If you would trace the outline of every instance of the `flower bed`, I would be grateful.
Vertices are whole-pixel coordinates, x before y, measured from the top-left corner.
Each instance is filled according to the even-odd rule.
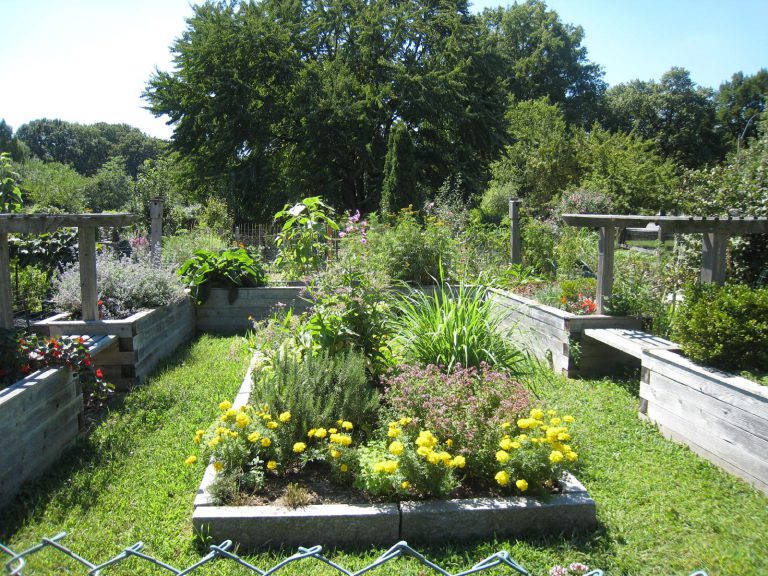
[[[215,506],[211,488],[220,469],[218,461],[208,465],[194,503],[193,524],[195,529],[216,539],[231,539],[248,548],[308,545],[307,534],[311,534],[312,543],[327,545],[386,545],[406,537],[409,541],[429,540],[436,533],[450,540],[468,540],[496,536],[500,537],[591,530],[597,526],[595,504],[581,484],[570,475],[566,475],[561,483],[561,493],[542,500],[523,496],[436,501],[404,501],[389,503],[312,505],[295,508],[274,505],[258,506]],[[233,405],[224,402],[223,408],[243,415],[251,394],[253,361]],[[302,442],[299,448],[304,451],[307,445]]]
[[[116,348],[106,351],[97,359],[96,364],[103,372],[105,378],[120,388],[124,389],[132,385],[142,383],[159,362],[170,355],[181,345],[191,339],[195,331],[195,319],[193,305],[189,297],[158,308],[138,312],[124,319],[114,320],[97,320],[93,321],[71,320],[66,312],[36,323],[34,327],[39,334],[54,336],[69,334],[114,335],[119,338]]]
[[[663,433],[674,440],[685,443],[695,452],[728,471],[744,479],[768,495],[768,463],[764,457],[768,452],[768,389],[744,378],[713,369],[700,366],[671,350],[647,350],[643,353],[640,392],[642,414],[657,424]]]
[[[534,356],[549,363],[553,370],[570,377],[580,375],[603,375],[632,360],[624,356],[607,354],[597,342],[582,341],[583,330],[589,328],[640,328],[641,322],[635,318],[600,315],[579,315],[541,304],[533,300],[509,292],[496,289],[489,289],[489,295],[504,317],[503,325],[518,328],[512,335],[519,344],[529,349]]]

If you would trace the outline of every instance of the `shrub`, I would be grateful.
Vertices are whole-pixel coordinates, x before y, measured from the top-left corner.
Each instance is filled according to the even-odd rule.
[[[171,236],[164,236],[162,240],[162,250],[161,255],[163,264],[172,267],[177,268],[184,262],[193,257],[196,250],[204,250],[216,253],[223,251],[227,248],[227,244],[224,239],[206,229],[199,228],[195,228],[190,231],[182,230],[177,235]]]
[[[753,289],[745,285],[728,285],[721,287],[710,284],[687,284],[684,288],[683,298],[675,315],[672,338],[681,345],[683,352],[693,360],[728,370],[768,370],[768,288]]]
[[[557,243],[558,233],[557,227],[551,222],[529,218],[522,222],[521,236],[522,242],[522,258],[524,263],[532,267],[540,274],[553,275],[557,268],[555,257],[555,247]]]
[[[226,250],[216,253],[205,250],[199,250],[195,252],[194,256],[182,264],[177,273],[181,278],[184,285],[190,289],[190,293],[199,305],[204,303],[210,295],[211,289],[215,287],[229,288],[229,303],[235,302],[240,287],[257,287],[266,284],[266,275],[262,267],[258,254],[255,258],[243,248],[234,250]]]
[[[495,443],[496,431],[504,421],[516,420],[519,415],[527,411],[529,406],[529,395],[523,386],[506,374],[494,370],[482,363],[479,369],[456,366],[452,373],[446,374],[434,366],[421,367],[406,365],[397,373],[386,378],[384,399],[387,407],[386,415],[390,420],[405,415],[413,418],[415,424],[431,431],[441,438],[451,440],[453,450],[466,458],[469,469],[476,478],[487,473],[493,464],[479,448]]]
[[[310,354],[304,357],[285,348],[273,358],[270,366],[255,375],[251,397],[253,402],[265,403],[274,411],[292,413],[291,425],[294,436],[301,437],[310,429],[324,422],[333,422],[340,418],[353,421],[363,431],[370,432],[376,419],[379,402],[379,393],[369,384],[366,373],[366,359],[360,352],[350,351],[334,356],[327,351],[322,351],[315,356]]]
[[[519,372],[524,357],[521,351],[508,340],[502,325],[503,318],[490,300],[486,298],[486,289],[479,287],[472,287],[462,284],[454,288],[443,282],[429,295],[421,291],[410,289],[395,304],[397,314],[393,321],[393,350],[403,357],[406,363],[443,366],[449,372],[457,365],[479,368],[485,362],[500,371]]]
[[[325,262],[325,258],[330,248],[330,237],[333,231],[339,231],[339,226],[333,218],[335,212],[318,197],[309,197],[294,205],[286,204],[283,209],[275,214],[274,219],[277,223],[282,221],[282,228],[276,240],[279,251],[275,264],[287,270],[291,275],[299,277],[320,270]]]
[[[99,290],[100,312],[104,318],[124,318],[142,309],[157,307],[171,303],[184,297],[185,293],[175,274],[166,268],[153,266],[148,251],[135,251],[132,257],[122,257],[111,251],[104,251],[97,255],[97,282]],[[77,314],[81,311],[79,268],[78,262],[74,266],[64,271],[55,283],[53,299],[57,309]]]
[[[574,189],[566,190],[562,195],[554,211],[557,217],[570,213],[579,214],[611,214],[613,210],[613,203],[611,197],[603,191],[592,188],[576,188]]]

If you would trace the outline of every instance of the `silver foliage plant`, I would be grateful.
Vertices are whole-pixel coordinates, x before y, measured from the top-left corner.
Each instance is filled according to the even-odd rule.
[[[104,318],[124,318],[142,309],[153,308],[174,302],[184,297],[185,293],[174,270],[164,267],[153,267],[148,250],[134,250],[131,256],[123,256],[111,250],[105,250],[97,255],[97,280],[100,304],[100,315]],[[81,310],[81,298],[79,272],[79,263],[61,273],[55,284],[53,300],[57,310],[78,314]]]

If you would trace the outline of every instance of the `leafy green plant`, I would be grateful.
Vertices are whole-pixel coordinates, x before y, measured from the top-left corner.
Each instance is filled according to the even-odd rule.
[[[256,373],[251,398],[253,403],[264,403],[274,411],[291,413],[292,417],[290,426],[294,437],[300,438],[319,423],[332,422],[339,418],[354,420],[357,427],[364,431],[370,431],[375,421],[379,403],[379,393],[369,384],[366,372],[366,358],[358,351],[349,351],[334,356],[327,351],[305,356],[283,349],[272,360],[267,369],[260,370]]]
[[[20,177],[12,168],[12,162],[9,153],[3,151],[0,155],[0,212],[7,213],[20,212],[22,207],[22,195],[18,184]]]
[[[691,284],[685,286],[682,300],[676,312],[672,332],[673,340],[679,343],[684,353],[693,360],[727,370],[747,370],[768,371],[768,288],[753,289],[745,285],[728,285],[720,287],[712,284]]]
[[[484,288],[461,283],[454,288],[442,281],[430,294],[410,288],[394,304],[397,313],[393,321],[393,348],[407,363],[430,364],[441,366],[450,371],[457,365],[479,368],[484,362],[498,370],[519,373],[522,369],[523,353],[507,339],[507,331],[502,324],[503,318],[494,307]]]
[[[309,197],[294,205],[286,204],[283,209],[275,214],[274,219],[277,222],[283,221],[282,229],[275,241],[279,251],[275,264],[284,267],[292,274],[302,276],[321,269],[330,246],[331,233],[339,230],[339,226],[333,219],[333,210],[318,197]]]
[[[199,305],[204,303],[210,295],[211,289],[215,287],[229,288],[229,303],[235,302],[240,287],[257,287],[266,284],[266,276],[258,258],[254,258],[250,253],[243,248],[233,250],[224,250],[218,253],[205,250],[199,250],[195,252],[193,257],[182,264],[177,273],[181,278],[184,285],[190,289],[190,293]]]

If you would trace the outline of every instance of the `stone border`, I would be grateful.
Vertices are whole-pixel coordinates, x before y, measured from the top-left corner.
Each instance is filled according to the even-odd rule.
[[[581,483],[570,474],[564,479],[564,493],[542,500],[525,497],[489,498],[359,505],[312,505],[296,509],[279,506],[215,506],[208,489],[215,477],[213,466],[209,464],[195,498],[192,521],[195,530],[217,541],[229,539],[248,549],[304,546],[320,544],[326,546],[389,545],[400,540],[419,541],[435,539],[458,541],[497,537],[514,537],[533,534],[553,534],[565,532],[594,530],[597,526],[595,503]],[[236,409],[248,402],[257,352],[252,360],[233,405]]]

